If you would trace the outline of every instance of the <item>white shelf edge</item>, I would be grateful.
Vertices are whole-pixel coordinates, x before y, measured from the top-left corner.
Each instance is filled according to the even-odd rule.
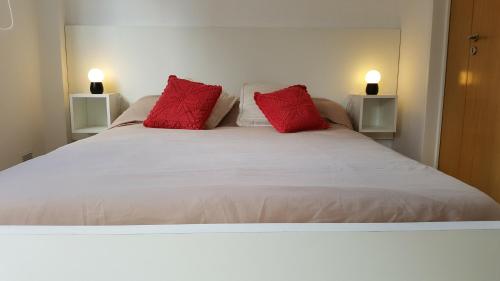
[[[82,93],[73,93],[69,95],[71,96],[69,97],[82,98],[102,98],[107,97],[118,94],[116,93],[106,93],[100,94]]]
[[[391,94],[381,94],[375,95],[357,94],[351,94],[351,96],[367,98],[371,98],[375,99],[380,98],[391,98],[389,99],[397,98],[397,95]]]
[[[77,129],[72,130],[72,133],[77,134],[96,134],[101,132],[107,129],[109,127],[105,126],[95,126],[93,127],[89,127]]]
[[[364,133],[396,133],[396,129],[389,129],[375,128],[371,129],[369,128],[367,129],[360,129],[359,132]]]

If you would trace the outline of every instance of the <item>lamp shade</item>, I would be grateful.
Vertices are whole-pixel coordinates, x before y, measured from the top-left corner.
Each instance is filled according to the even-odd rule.
[[[371,70],[366,74],[365,79],[365,81],[369,84],[375,84],[379,83],[381,79],[381,75],[379,71],[375,70]]]
[[[90,82],[102,82],[104,78],[104,74],[102,70],[96,68],[92,68],[88,73],[88,78]]]

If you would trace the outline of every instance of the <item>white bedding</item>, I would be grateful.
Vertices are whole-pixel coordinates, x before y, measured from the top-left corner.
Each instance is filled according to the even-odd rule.
[[[442,173],[402,156],[364,136],[337,125],[326,131],[304,132],[293,134],[279,134],[270,127],[249,128],[223,127],[207,131],[147,129],[139,124],[112,129],[93,137],[68,145],[48,154],[0,173],[0,224],[37,225],[82,225],[228,223],[298,222],[382,222],[480,220],[500,220],[500,206],[481,192]]]

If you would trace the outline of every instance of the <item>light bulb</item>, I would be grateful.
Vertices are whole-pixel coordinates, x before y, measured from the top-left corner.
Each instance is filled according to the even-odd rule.
[[[88,73],[88,78],[90,81],[91,82],[102,82],[104,78],[104,74],[102,70],[96,68],[92,68]]]
[[[375,70],[370,70],[366,75],[365,77],[365,81],[369,84],[375,84],[379,83],[381,79],[381,75],[379,71]]]

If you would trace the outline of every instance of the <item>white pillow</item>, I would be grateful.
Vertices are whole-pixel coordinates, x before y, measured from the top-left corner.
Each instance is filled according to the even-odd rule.
[[[229,95],[223,91],[220,96],[210,115],[209,119],[205,123],[205,129],[209,129],[208,130],[216,128],[223,119],[229,112],[233,107],[237,100],[237,97]]]
[[[254,98],[255,92],[268,93],[276,91],[286,87],[276,84],[253,83],[255,84],[246,84],[242,87],[240,101],[240,110],[237,121],[237,125],[241,127],[248,127],[271,126],[271,125],[265,116],[256,104]],[[333,123],[339,124],[351,129],[353,128],[349,117],[344,107],[337,103],[328,99],[320,98],[312,98],[315,105],[322,117]]]
[[[268,93],[276,91],[285,87],[275,84],[253,83],[255,84],[244,84],[241,91],[240,102],[240,110],[237,121],[237,125],[241,127],[272,126],[262,112],[256,104],[254,98],[255,92]]]

